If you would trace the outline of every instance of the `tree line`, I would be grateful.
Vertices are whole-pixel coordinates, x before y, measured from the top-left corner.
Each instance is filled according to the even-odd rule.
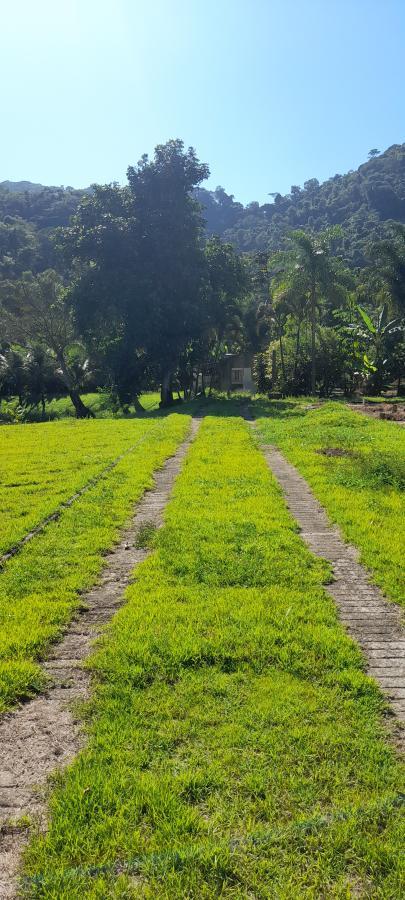
[[[0,223],[0,399],[17,397],[22,408],[45,407],[47,399],[69,394],[79,417],[92,415],[81,396],[89,389],[104,388],[117,406],[140,408],[140,394],[159,385],[162,406],[173,404],[175,388],[187,398],[200,389],[199,372],[214,381],[222,354],[247,349],[256,355],[256,380],[261,391],[298,394],[319,392],[327,396],[338,388],[348,395],[360,387],[376,393],[395,379],[400,390],[405,361],[404,330],[405,296],[405,225],[390,223],[384,239],[369,243],[369,266],[355,270],[338,251],[346,237],[340,224],[321,230],[286,229],[280,250],[242,254],[218,235],[207,236],[203,210],[196,197],[210,170],[179,140],[171,140],[129,168],[127,185],[95,185],[79,197],[56,191],[55,228],[46,229],[39,242],[34,226],[3,219]],[[45,222],[44,199],[40,191],[32,197],[33,217]],[[18,211],[19,194],[13,198]]]
[[[160,385],[162,406],[172,404],[174,384],[189,396],[199,372],[211,368],[225,349],[246,347],[250,341],[249,325],[255,300],[251,289],[247,264],[231,247],[216,237],[206,239],[201,209],[193,195],[196,186],[209,175],[208,167],[200,162],[192,148],[186,150],[179,139],[157,147],[153,159],[143,156],[137,166],[128,168],[128,185],[96,185],[82,200],[68,226],[56,230],[52,249],[59,267],[37,272],[31,270],[14,272],[14,277],[3,277],[1,285],[2,355],[0,377],[4,396],[17,392],[24,402],[23,383],[35,362],[41,404],[58,382],[70,396],[78,416],[90,415],[79,393],[91,381],[109,390],[116,401],[124,408],[132,403],[139,408],[139,396],[146,389]],[[31,388],[25,391],[27,401],[34,399]]]
[[[268,353],[258,355],[257,374],[261,390],[279,389],[283,394],[314,394],[318,391],[324,396],[330,396],[333,391],[340,390],[348,397],[359,391],[377,394],[393,382],[397,382],[398,394],[402,389],[401,380],[405,373],[405,225],[393,222],[386,240],[373,242],[369,249],[372,265],[358,271],[348,268],[340,256],[335,255],[334,246],[343,237],[340,225],[317,233],[295,230],[287,234],[284,249],[272,254],[261,254],[261,268],[257,272],[265,296],[269,296],[269,326],[270,344]]]

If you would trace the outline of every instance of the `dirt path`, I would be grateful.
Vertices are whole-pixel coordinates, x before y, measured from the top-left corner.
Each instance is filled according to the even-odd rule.
[[[4,900],[15,897],[20,856],[29,835],[27,829],[10,824],[28,814],[34,822],[45,825],[47,778],[56,768],[62,768],[77,754],[83,742],[80,724],[72,711],[72,701],[87,698],[90,687],[90,676],[81,665],[89,653],[94,639],[122,603],[124,592],[130,581],[132,571],[149,553],[149,549],[137,549],[135,545],[140,528],[150,524],[158,528],[162,523],[163,512],[191,441],[197,432],[199,421],[193,419],[189,437],[182,443],[176,452],[155,475],[155,487],[146,493],[138,505],[132,522],[121,534],[120,542],[106,558],[106,565],[100,582],[82,598],[88,608],[75,620],[44,665],[52,683],[49,690],[12,713],[4,716],[0,723],[0,897]]]
[[[292,514],[300,525],[302,537],[314,555],[327,559],[332,565],[335,580],[326,588],[336,602],[341,618],[349,633],[360,645],[367,659],[367,671],[379,684],[398,719],[397,733],[398,743],[404,740],[405,706],[405,636],[401,623],[401,611],[398,606],[385,600],[379,588],[371,583],[366,570],[358,561],[359,555],[355,547],[344,542],[337,526],[331,525],[325,511],[315,498],[307,482],[276,448],[264,446],[263,451],[270,468],[281,486]]]

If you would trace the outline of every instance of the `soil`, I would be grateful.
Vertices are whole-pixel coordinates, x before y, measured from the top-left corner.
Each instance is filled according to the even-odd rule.
[[[364,403],[362,404],[348,404],[351,409],[357,412],[360,412],[375,418],[397,422],[398,424],[405,425],[405,403]]]
[[[324,455],[328,457],[351,457],[355,456],[354,451],[342,448],[322,448],[315,451],[319,454]]]

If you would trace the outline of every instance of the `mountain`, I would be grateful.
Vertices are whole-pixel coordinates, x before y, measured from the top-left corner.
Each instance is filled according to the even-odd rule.
[[[12,193],[23,193],[27,192],[32,193],[38,193],[44,190],[45,186],[41,184],[33,183],[29,181],[22,181],[16,182],[8,181],[0,182],[0,191],[8,191]]]
[[[393,220],[405,223],[405,144],[395,144],[357,169],[344,175],[336,175],[321,184],[313,177],[301,187],[293,185],[288,195],[274,194],[273,202],[260,205],[257,201],[244,206],[220,187],[213,192],[200,187],[196,192],[196,197],[202,205],[208,234],[217,234],[243,252],[273,251],[282,247],[286,234],[293,229],[302,228],[318,231],[336,224],[342,225],[345,234],[338,249],[350,265],[363,267],[368,264],[368,243],[384,236],[388,230],[388,223]],[[24,243],[23,224],[30,233],[30,242],[37,245],[32,254],[34,268],[39,268],[53,256],[51,244],[48,239],[51,229],[68,223],[78,204],[90,189],[78,190],[68,187],[47,187],[26,181],[16,182],[5,181],[0,184],[0,265],[2,249],[1,226],[9,216],[18,221],[11,226],[20,233]],[[26,254],[22,255],[21,265],[27,263]],[[4,243],[9,235],[3,233]]]
[[[344,238],[339,249],[350,265],[363,266],[368,263],[367,248],[370,241],[383,236],[387,231],[387,224],[391,219],[405,224],[405,144],[397,144],[345,175],[336,175],[321,184],[314,178],[304,183],[303,188],[293,185],[288,195],[275,194],[273,202],[260,205],[257,201],[244,206],[236,201],[221,188],[213,192],[202,188],[197,191],[197,197],[204,207],[208,232],[217,234],[244,252],[276,250],[282,247],[285,236],[289,231],[299,228],[317,231],[338,224],[344,229]]]

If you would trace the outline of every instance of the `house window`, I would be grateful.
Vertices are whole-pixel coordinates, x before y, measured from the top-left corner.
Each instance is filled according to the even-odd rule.
[[[243,385],[243,369],[241,368],[233,368],[231,371],[231,381],[233,385]]]

